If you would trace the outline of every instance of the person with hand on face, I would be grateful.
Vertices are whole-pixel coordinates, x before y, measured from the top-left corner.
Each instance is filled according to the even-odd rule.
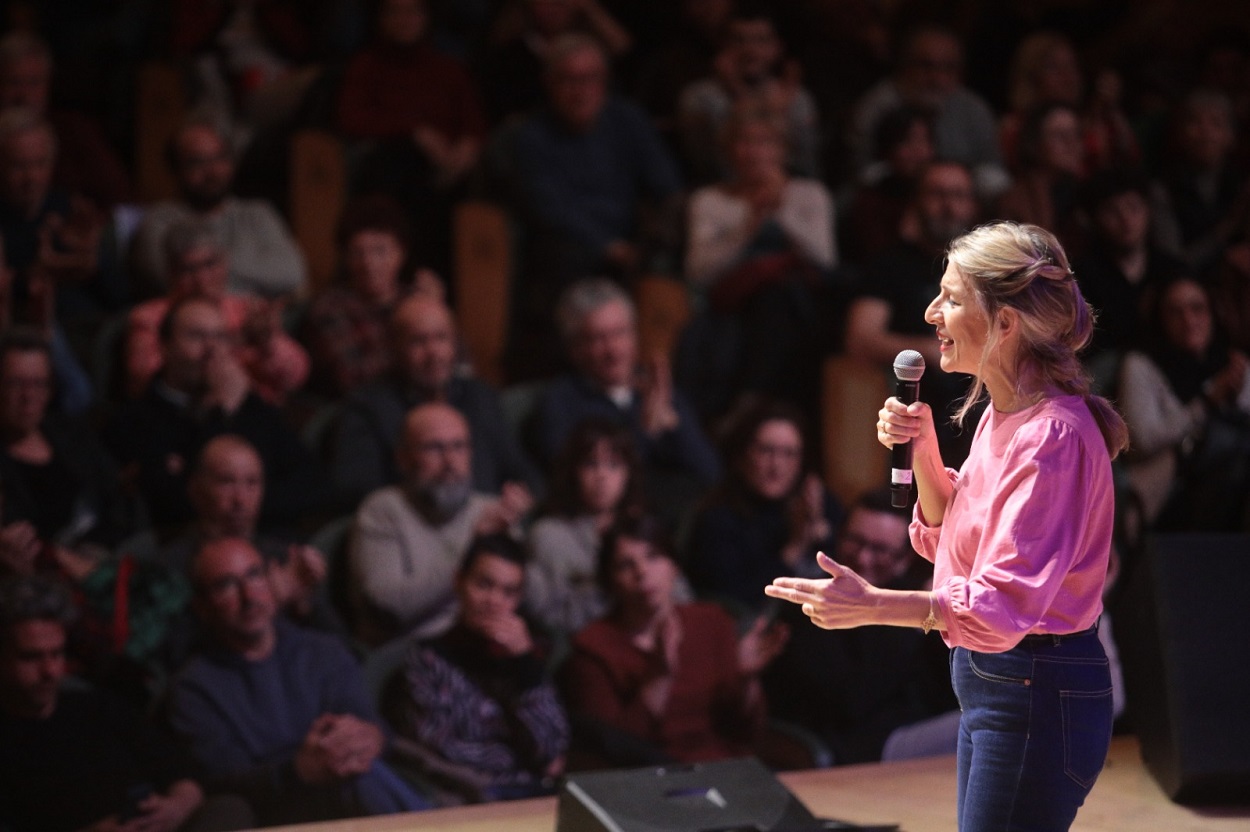
[[[185,666],[171,686],[169,706],[170,723],[208,773],[210,785],[246,796],[263,826],[403,811],[428,807],[380,758],[388,743],[357,664],[338,638],[305,630],[280,618],[263,559],[253,546],[241,538],[224,538],[205,543],[192,564],[196,611],[213,637],[210,645]]]
[[[169,290],[166,296],[151,299],[132,308],[128,315],[125,340],[126,394],[131,397],[139,396],[160,369],[162,358],[158,333],[161,322],[174,301],[184,297],[197,296],[216,302],[234,340],[238,357],[258,393],[269,402],[280,405],[288,395],[299,389],[308,378],[310,361],[306,352],[282,327],[282,301],[248,294],[228,294],[229,254],[210,225],[203,221],[191,219],[177,222],[170,226],[163,240],[163,249],[168,267]]]
[[[158,529],[191,521],[193,514],[185,486],[192,463],[205,441],[226,432],[242,435],[255,447],[263,461],[268,485],[261,515],[268,522],[293,522],[311,511],[324,508],[332,496],[317,460],[288,426],[279,410],[254,393],[246,370],[240,361],[218,303],[194,295],[174,301],[159,327],[163,365],[142,396],[120,406],[104,429],[105,444],[137,486]]]
[[[564,690],[580,743],[607,757],[613,766],[677,760],[683,762],[723,759],[748,753],[767,721],[767,706],[757,676],[783,649],[789,634],[787,626],[758,617],[741,637],[734,619],[715,603],[675,603],[672,589],[679,574],[657,522],[647,517],[623,520],[603,537],[599,578],[612,603],[610,614],[584,628],[574,639],[572,653],[564,665]]]
[[[433,636],[445,631],[455,619],[454,576],[474,536],[514,530],[534,502],[526,486],[513,482],[505,483],[498,498],[474,489],[471,476],[473,451],[470,427],[462,414],[448,403],[432,402],[414,407],[405,418],[397,459],[402,483],[373,491],[359,506],[349,544],[350,586],[357,638],[373,646],[400,635]]]
[[[567,720],[530,628],[517,611],[524,593],[525,553],[521,545],[507,535],[494,534],[474,539],[454,579],[459,612],[451,630],[432,640],[414,640],[409,649],[405,674],[407,689],[402,731],[443,765],[437,768],[461,788],[484,800],[520,798],[550,793],[554,778],[563,772],[569,731]]]
[[[1093,395],[1077,354],[1091,339],[1093,319],[1057,239],[1040,227],[1003,222],[980,227],[951,243],[940,291],[925,313],[940,343],[942,371],[971,373],[973,381],[960,418],[988,391],[989,399],[967,459],[958,472],[944,467],[937,448],[932,411],[923,401],[905,405],[892,396],[878,413],[877,438],[886,447],[912,442],[918,499],[911,528],[912,544],[935,565],[932,591],[875,588],[853,570],[822,554],[817,557],[826,579],[781,578],[765,589],[769,596],[796,603],[816,625],[830,630],[872,624],[939,630],[951,648],[952,681],[962,712],[958,749],[958,828],[964,832],[1007,828],[1068,829],[1104,764],[1111,737],[1113,701],[1110,667],[1097,631],[1114,527],[1114,491],[1110,460],[1127,446],[1127,426],[1106,400]]]

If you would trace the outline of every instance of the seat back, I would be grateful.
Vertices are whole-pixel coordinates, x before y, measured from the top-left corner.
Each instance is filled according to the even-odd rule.
[[[503,353],[507,343],[512,269],[511,231],[506,210],[493,203],[482,200],[468,200],[455,207],[453,219],[453,252],[457,323],[478,377],[499,387],[503,380]]]
[[[837,354],[826,359],[822,371],[822,393],[821,418],[824,476],[829,489],[846,505],[850,505],[865,492],[884,483],[888,474],[888,452],[877,442],[873,428],[877,413],[890,393],[888,376],[880,367],[864,360]]]
[[[289,203],[292,229],[306,260],[309,278],[309,289],[314,292],[325,287],[333,280],[337,266],[336,229],[345,203],[347,191],[347,169],[343,145],[338,137],[326,131],[313,129],[298,130],[292,138],[290,154],[290,186]]]
[[[144,203],[174,197],[177,192],[176,180],[168,165],[165,152],[168,142],[178,129],[184,119],[186,110],[186,98],[180,71],[172,65],[152,61],[140,67],[137,79],[135,125],[135,179],[138,198]]]

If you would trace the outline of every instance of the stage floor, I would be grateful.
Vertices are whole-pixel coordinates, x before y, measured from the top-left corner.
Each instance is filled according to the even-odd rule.
[[[898,762],[843,767],[782,774],[780,778],[814,814],[862,823],[899,823],[903,832],[952,832],[955,828],[955,764],[953,756]],[[1114,739],[1108,763],[1073,827],[1074,832],[1242,832],[1250,831],[1250,795],[1246,807],[1201,809],[1178,806],[1169,800],[1143,765],[1136,738],[1122,737]],[[553,797],[393,816],[285,827],[286,832],[405,832],[409,830],[424,832],[553,832],[556,802]]]

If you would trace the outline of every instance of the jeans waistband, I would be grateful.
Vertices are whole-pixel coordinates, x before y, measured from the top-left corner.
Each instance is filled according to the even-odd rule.
[[[1024,636],[1021,643],[1042,644],[1048,643],[1056,645],[1064,642],[1088,637],[1092,636],[1097,637],[1098,629],[1098,625],[1096,624],[1086,629],[1075,633],[1059,634],[1032,634]]]

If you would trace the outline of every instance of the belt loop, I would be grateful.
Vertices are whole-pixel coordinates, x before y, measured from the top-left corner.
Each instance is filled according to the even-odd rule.
[[[1051,634],[1052,645],[1057,647],[1061,644],[1063,639],[1061,635],[1057,634]]]

